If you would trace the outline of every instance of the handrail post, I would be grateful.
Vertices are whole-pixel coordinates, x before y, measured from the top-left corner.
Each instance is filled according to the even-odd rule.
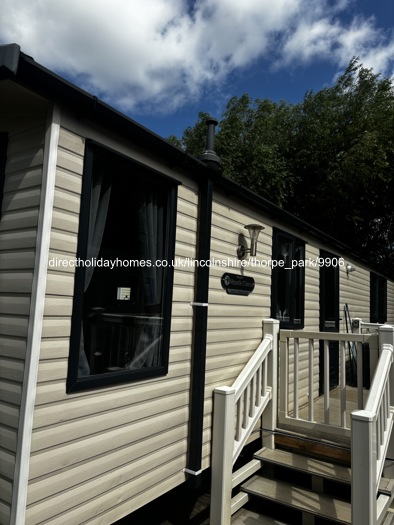
[[[360,334],[363,332],[361,331],[362,319],[360,318],[354,318],[352,319],[351,328],[351,332],[354,334]]]
[[[394,346],[394,327],[390,325],[383,325],[378,328],[379,340],[379,354],[382,350],[383,344],[388,344]],[[390,398],[390,406],[393,407],[394,405],[394,368],[392,365],[390,372],[389,382]],[[392,433],[388,447],[387,452],[387,457],[394,457],[394,433]]]
[[[376,463],[376,446],[373,431],[374,414],[363,410],[353,411],[351,418],[351,467],[352,477],[351,490],[352,512],[352,525],[371,525],[376,523],[377,510]]]
[[[277,422],[277,398],[278,394],[277,389],[278,352],[279,324],[279,320],[269,319],[265,319],[263,322],[263,337],[270,334],[272,337],[272,350],[268,358],[268,385],[271,389],[271,401],[263,413],[262,420],[262,436],[263,446],[267,448],[274,449],[275,447],[275,438],[274,433]]]
[[[223,386],[214,389],[214,414],[212,444],[212,460],[211,469],[212,473],[211,490],[210,521],[210,525],[230,525],[231,521],[231,503],[233,455],[235,424],[235,388]]]
[[[279,390],[279,416],[285,419],[288,415],[289,407],[288,408],[289,372],[289,348],[288,350],[289,339],[287,338],[282,340],[282,334],[280,334],[279,343]]]

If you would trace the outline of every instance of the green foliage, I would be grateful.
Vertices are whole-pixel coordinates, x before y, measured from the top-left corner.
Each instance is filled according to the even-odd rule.
[[[288,176],[289,172],[284,154],[284,138],[281,132],[286,126],[286,122],[291,107],[284,104],[277,104],[266,99],[252,101],[247,94],[239,98],[235,97],[230,100],[223,116],[217,138],[218,142],[217,151],[222,159],[225,174],[279,205],[283,204],[286,197],[291,187],[291,181]]]
[[[308,92],[299,107],[298,128],[294,138],[295,149],[289,161],[297,175],[293,198],[286,203],[289,210],[350,246],[355,247],[390,267],[394,267],[393,207],[394,187],[393,165],[394,123],[394,93],[392,83],[360,65],[354,58],[333,87],[324,89],[316,94]]]
[[[338,239],[366,254],[392,271],[394,266],[394,92],[392,81],[364,68],[356,59],[352,59],[344,73],[337,80],[335,85],[317,92],[307,92],[300,104],[276,103],[266,99],[252,100],[249,95],[230,98],[217,131],[215,150],[222,160],[224,174]],[[205,150],[206,124],[207,113],[200,113],[196,126],[185,129],[180,145],[188,152],[197,156]]]

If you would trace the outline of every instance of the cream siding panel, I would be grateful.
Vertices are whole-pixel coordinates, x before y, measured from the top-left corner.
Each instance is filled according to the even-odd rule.
[[[22,384],[23,376],[24,366],[23,362],[17,361],[13,359],[0,358],[0,368],[1,372],[0,377],[6,379],[10,381],[15,381]],[[10,394],[12,392],[12,388],[11,390]]]
[[[24,360],[26,352],[26,343],[25,339],[21,338],[12,338],[1,336],[0,339],[1,357],[10,357],[17,360]]]
[[[135,485],[147,472],[156,473],[156,466],[158,463],[164,466],[174,461],[179,464],[181,455],[185,456],[186,450],[186,439],[182,443],[176,442],[169,445],[163,450],[156,450],[136,461],[116,469],[111,468],[108,472],[96,479],[87,481],[84,485],[84,491],[78,486],[68,490],[68,494],[74,506],[85,503],[85,489],[89,492],[90,498],[94,498],[105,497],[108,491],[115,483],[119,486],[118,491],[124,491],[125,484]],[[69,502],[62,493],[49,498],[48,497],[43,501],[34,505],[29,513],[28,521],[32,524],[42,523],[42,519],[51,519],[54,505],[59,513],[68,511],[70,507]]]
[[[160,417],[162,413],[162,408],[158,402],[158,398],[150,399],[148,395],[148,399],[139,403],[133,402],[133,410],[131,411],[129,406],[116,407],[112,409],[111,416],[108,412],[105,418],[103,418],[104,409],[96,414],[88,414],[88,416],[82,420],[78,419],[68,420],[65,426],[64,421],[55,428],[52,428],[50,434],[46,430],[46,426],[42,429],[34,431],[32,443],[32,453],[60,445],[64,442],[64,432],[67,431],[67,439],[70,441],[77,439],[87,438],[92,435],[98,433],[102,434],[113,429],[121,420],[124,425],[133,424],[145,418],[146,414],[156,418]],[[183,407],[187,404],[187,398],[188,394],[186,390],[174,394],[166,392],[166,408],[169,413]]]
[[[57,209],[66,210],[70,213],[78,214],[80,207],[80,197],[70,192],[58,189],[55,194],[54,203],[54,208]]]
[[[148,471],[143,470],[141,476],[128,482],[121,484],[117,489],[115,499],[112,490],[110,490],[94,497],[87,501],[76,506],[70,506],[68,511],[57,516],[51,520],[51,525],[78,524],[83,520],[89,520],[90,524],[96,523],[98,524],[102,523],[104,512],[106,516],[111,515],[111,520],[117,520],[117,516],[128,514],[146,502],[156,498],[157,494],[161,494],[180,484],[184,479],[184,475],[182,471],[183,459],[177,458],[176,459],[161,466]],[[32,525],[40,522],[39,511],[36,515],[37,506],[29,507],[27,515],[27,522]],[[47,502],[50,508],[57,508],[57,501],[48,500]],[[112,489],[113,485],[116,480],[108,480],[107,487]],[[152,476],[157,481],[153,488],[151,482]],[[48,512],[48,507],[42,504],[40,508]],[[175,476],[169,477],[169,472],[177,472]],[[130,498],[130,493],[135,495],[133,499]],[[81,492],[78,492],[80,501]],[[118,514],[121,509],[122,514]],[[117,504],[113,505],[116,500]]]
[[[9,523],[10,519],[10,505],[8,504],[3,504],[0,500],[0,517],[1,523]],[[8,501],[12,500],[10,496],[9,498],[9,491],[4,491],[4,498]]]
[[[101,457],[99,462],[96,457],[88,461],[85,461],[65,471],[60,471],[56,473],[49,479],[44,477],[33,484],[30,493],[30,498],[35,501],[41,501],[64,490],[75,486],[75,480],[78,479],[80,484],[95,478],[99,475],[129,465],[131,461],[137,459],[155,452],[155,450],[163,449],[178,441],[179,437],[179,429],[176,427],[164,433],[157,434],[148,439],[139,441],[131,451],[123,448],[112,450],[107,454]],[[181,428],[184,430],[183,438],[187,437],[185,426]]]
[[[71,254],[74,258],[76,257],[77,241],[77,234],[73,232],[69,233],[62,232],[60,231],[52,230],[51,237],[51,250],[56,251],[60,254],[62,254],[65,252]]]
[[[320,249],[312,244],[308,243],[305,246],[305,258],[306,262],[305,271],[305,301],[304,306],[305,310],[304,321],[304,330],[319,331],[320,302],[320,292],[319,288],[320,278],[320,273],[318,265],[314,266],[314,262],[320,257]],[[307,342],[301,342],[299,349],[299,398],[300,406],[308,402],[308,391],[309,383],[308,379],[309,369],[309,350]],[[316,387],[314,394],[317,398],[319,394],[318,390],[319,366],[319,349],[316,344],[314,354],[315,358],[314,363],[314,383]],[[290,358],[290,369],[292,374],[294,365],[294,359]],[[289,385],[289,391],[291,395],[294,390],[293,385]],[[306,264],[311,260],[312,264]]]
[[[203,454],[205,467],[209,466],[210,442],[210,430],[212,407],[212,393],[215,386],[232,384],[260,342],[262,335],[262,320],[270,316],[271,271],[269,267],[262,265],[260,261],[270,261],[272,256],[272,228],[263,217],[242,206],[230,201],[218,192],[214,197],[212,219],[211,256],[212,265],[210,271],[206,374],[205,403],[205,421],[208,429],[204,436]],[[245,268],[240,267],[236,252],[240,234],[245,235],[249,247],[250,240],[244,225],[255,222],[262,224],[265,228],[259,236],[256,259],[260,264],[248,264],[249,258],[245,262]],[[255,288],[249,296],[228,295],[221,285],[221,278],[224,273],[241,274],[255,278]]]
[[[10,211],[7,215],[3,216],[1,220],[0,231],[19,230],[26,229],[30,230],[31,228],[36,226],[38,221],[38,212],[37,208],[32,210],[19,210],[14,212]]]
[[[0,220],[0,481],[0,522],[5,525],[9,523],[20,407],[30,303],[35,257],[35,253],[42,173],[43,152],[47,109],[39,98],[27,96],[20,98],[22,89],[5,81],[0,88],[0,96],[6,101],[11,94],[12,104],[1,109],[1,130],[8,132],[8,143],[2,209],[2,216]]]
[[[93,433],[83,439],[64,442],[58,447],[45,449],[31,456],[31,477],[33,486],[38,477],[44,476],[49,479],[53,476],[58,474],[57,470],[70,468],[80,463],[109,454],[113,451],[123,449],[127,458],[132,458],[138,442],[143,441],[154,435],[164,434],[174,428],[182,428],[189,412],[185,406],[169,412],[165,412],[156,417],[154,428],[152,428],[152,419],[149,417],[133,423],[131,436],[125,425],[118,425],[119,421],[113,415],[113,420],[118,426],[99,433]],[[78,486],[78,480],[74,478],[74,483]],[[89,499],[87,493],[84,498]]]
[[[21,385],[17,383],[13,383],[12,379],[8,380],[6,374],[2,374],[0,377],[1,378],[0,391],[0,396],[4,402],[9,404],[19,406],[21,399]],[[1,433],[1,426],[0,431]],[[16,447],[16,440],[15,445]]]
[[[14,250],[16,251],[22,249],[30,248],[34,249],[36,244],[37,231],[34,229],[23,231],[12,231],[8,232],[2,231],[1,224],[0,222],[0,245],[2,250]]]
[[[73,292],[74,276],[67,274],[58,272],[60,271],[54,272],[49,268],[47,279],[47,293],[51,295],[58,296],[66,296],[71,297],[73,296]]]
[[[14,453],[16,452],[17,435],[17,431],[14,429],[4,428],[0,428],[0,447],[4,449],[6,449]],[[0,486],[1,484],[1,479],[0,481]],[[0,493],[1,495],[1,490]]]
[[[166,377],[65,395],[65,382],[67,374],[75,268],[71,263],[76,257],[81,184],[83,167],[84,140],[67,130],[61,129],[59,143],[59,163],[57,171],[41,350],[36,400],[28,498],[27,525],[39,523],[44,519],[61,523],[79,524],[85,515],[90,519],[100,509],[112,515],[114,521],[149,501],[153,490],[157,498],[161,485],[166,491],[184,481],[185,475],[189,408],[190,372],[190,349],[192,338],[192,327],[195,272],[193,265],[178,265],[174,270],[173,308],[171,329],[169,373]],[[195,258],[198,196],[194,188],[184,184],[178,187],[178,208],[175,258]]]
[[[346,333],[346,329],[344,315],[344,307],[346,302],[348,304],[351,318],[360,318],[366,322],[370,322],[370,272],[366,270],[353,261],[349,261],[351,265],[356,267],[356,270],[348,275],[345,268],[340,268],[340,316],[343,320],[341,324],[341,331]]]
[[[23,252],[22,251],[17,253],[4,253],[0,254],[0,271],[3,270],[28,269],[30,270],[34,265],[34,253],[30,251]]]
[[[20,272],[2,271],[2,277],[4,282],[1,285],[1,293],[16,293],[25,294],[31,292],[31,287],[33,275],[33,271],[25,272]]]
[[[388,281],[387,286],[387,323],[394,325],[394,282],[392,281]]]
[[[305,330],[319,330],[320,301],[319,290],[319,284],[320,280],[319,275],[319,267],[309,266],[307,265],[305,269]],[[306,260],[316,261],[320,256],[320,251],[317,247],[307,243],[305,247]]]
[[[21,191],[28,191],[35,187],[37,188],[41,185],[42,171],[42,166],[34,167],[35,168],[29,167],[15,173],[12,172],[10,166],[10,174],[8,178],[6,188],[8,193],[9,193],[8,197],[9,201],[11,197],[14,193]],[[7,154],[10,155],[9,149]]]
[[[4,208],[8,211],[23,210],[31,208],[36,208],[39,206],[40,198],[40,189],[38,188],[36,189],[21,191],[15,194],[5,194],[3,200],[3,204]]]
[[[28,315],[29,311],[30,303],[30,295],[22,296],[4,295],[0,297],[0,317],[2,314],[11,315],[9,314],[24,315]]]
[[[51,340],[42,340],[41,345],[40,355],[43,360],[50,359],[56,359],[60,358],[67,359],[69,352],[69,335],[65,338],[58,338]],[[62,385],[62,398],[64,398],[64,385]]]

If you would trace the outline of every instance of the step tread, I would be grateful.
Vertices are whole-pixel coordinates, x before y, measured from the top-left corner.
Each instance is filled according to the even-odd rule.
[[[271,449],[263,448],[254,454],[255,459],[262,461],[287,467],[299,471],[327,479],[331,479],[337,482],[351,484],[351,469],[347,467],[323,460],[279,449]],[[381,478],[379,486],[380,493],[394,494],[394,480],[387,478]]]
[[[322,478],[333,479],[338,482],[349,483],[351,482],[351,469],[347,467],[330,462],[313,458],[290,452],[278,449],[271,449],[263,448],[255,454],[255,458],[265,462],[268,462],[284,466],[313,475],[321,476]]]
[[[394,511],[393,509],[389,509],[386,516],[383,521],[382,524],[383,525],[393,525],[394,523]]]
[[[284,522],[277,520],[273,518],[265,516],[249,510],[245,509],[240,509],[237,513],[232,516],[231,525],[289,525]]]
[[[293,486],[285,482],[272,480],[259,476],[255,476],[242,485],[241,489],[246,492],[299,510],[305,512],[330,519],[339,523],[347,524],[351,524],[351,504],[328,496],[324,494],[319,494],[303,488]]]

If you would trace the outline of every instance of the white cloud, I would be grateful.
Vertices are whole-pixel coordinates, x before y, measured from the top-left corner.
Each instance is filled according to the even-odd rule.
[[[271,61],[277,68],[327,59],[339,66],[346,65],[353,55],[358,55],[386,71],[391,63],[394,41],[383,37],[372,19],[356,18],[346,25],[339,17],[355,0],[196,0],[91,0],[2,0],[2,42],[18,42],[25,52],[47,67],[70,77],[82,87],[125,111],[149,105],[159,111],[169,111],[198,98],[206,87],[217,87],[234,71],[250,66],[259,58]]]

